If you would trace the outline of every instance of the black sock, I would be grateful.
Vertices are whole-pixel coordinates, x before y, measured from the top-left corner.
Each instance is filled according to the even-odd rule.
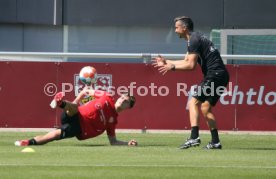
[[[36,143],[35,139],[30,139],[29,141],[29,145],[37,145],[37,141]]]
[[[213,129],[209,132],[211,132],[212,139],[212,143],[216,143],[220,142],[217,129]]]
[[[189,138],[194,139],[195,139],[199,137],[199,127],[197,126],[193,126],[191,130],[191,137]]]
[[[63,102],[59,105],[60,108],[64,108],[66,106],[66,102],[65,101],[61,101]]]

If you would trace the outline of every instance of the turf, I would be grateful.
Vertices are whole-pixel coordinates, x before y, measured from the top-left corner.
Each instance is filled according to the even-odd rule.
[[[138,140],[140,146],[134,147],[110,146],[105,135],[84,141],[79,141],[74,138],[60,141],[56,141],[43,146],[37,146],[31,147],[37,152],[31,153],[22,153],[21,150],[25,147],[14,147],[14,140],[29,138],[39,133],[24,132],[20,133],[12,132],[0,132],[0,178],[7,178],[99,178],[103,179],[108,178],[116,179],[129,178],[140,178],[159,179],[166,178],[170,179],[197,178],[236,178],[276,178],[276,135],[244,135],[220,134],[223,146],[223,150],[203,150],[202,147],[209,141],[210,135],[201,135],[202,143],[200,147],[196,147],[185,150],[176,149],[184,140],[187,134],[151,134],[147,133],[133,134],[117,134],[118,139],[125,140],[134,138]]]

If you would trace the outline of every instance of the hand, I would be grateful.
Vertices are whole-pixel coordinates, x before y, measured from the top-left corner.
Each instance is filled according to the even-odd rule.
[[[163,75],[165,75],[167,72],[172,70],[174,66],[174,68],[176,67],[172,64],[171,64],[168,63],[158,68],[158,71]]]
[[[61,102],[63,99],[65,95],[65,93],[63,92],[59,92],[55,95],[54,99],[57,103]]]
[[[50,104],[51,108],[55,109],[56,107],[61,105],[63,101],[63,99],[65,95],[65,93],[63,92],[58,92],[55,96],[53,100],[52,100]]]
[[[128,142],[128,146],[137,146],[138,145],[137,141],[136,141],[133,139]]]
[[[160,55],[157,55],[159,56],[153,59],[152,60],[152,64],[155,68],[158,67],[164,66],[166,63],[166,62],[165,58]]]

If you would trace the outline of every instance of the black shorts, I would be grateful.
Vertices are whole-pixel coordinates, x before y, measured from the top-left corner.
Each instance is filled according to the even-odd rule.
[[[215,106],[220,97],[223,94],[224,90],[222,89],[226,89],[226,87],[229,81],[229,73],[226,71],[212,71],[214,72],[209,72],[204,78],[202,82],[198,86],[195,90],[192,96],[198,100],[202,102],[208,101],[212,106]]]
[[[61,115],[61,124],[62,124],[60,128],[61,130],[61,135],[60,139],[69,138],[74,137],[81,134],[81,130],[79,118],[79,114],[77,114],[73,116],[68,116],[64,111]]]

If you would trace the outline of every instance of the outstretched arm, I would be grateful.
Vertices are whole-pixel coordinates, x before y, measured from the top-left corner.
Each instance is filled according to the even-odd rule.
[[[133,140],[133,139],[128,142],[117,140],[116,136],[108,136],[109,141],[111,145],[124,145],[133,146],[137,146],[138,145],[137,141]]]
[[[164,74],[163,75],[169,71],[180,70],[185,71],[194,70],[196,66],[197,62],[198,55],[196,54],[187,54],[183,60],[176,60],[178,61],[172,60],[166,60],[164,57],[160,56],[154,59],[153,58],[153,63],[154,67],[157,67],[160,73]]]
[[[83,89],[74,100],[73,103],[78,104],[83,97],[87,95],[92,96],[94,96],[95,92],[95,90],[91,87],[85,86]]]
[[[174,60],[164,59],[166,58],[159,56],[162,58],[167,62],[165,63],[170,63],[176,65],[184,63],[182,62],[186,60],[187,60],[188,56],[188,52],[187,52],[184,58],[185,59],[179,60]]]

